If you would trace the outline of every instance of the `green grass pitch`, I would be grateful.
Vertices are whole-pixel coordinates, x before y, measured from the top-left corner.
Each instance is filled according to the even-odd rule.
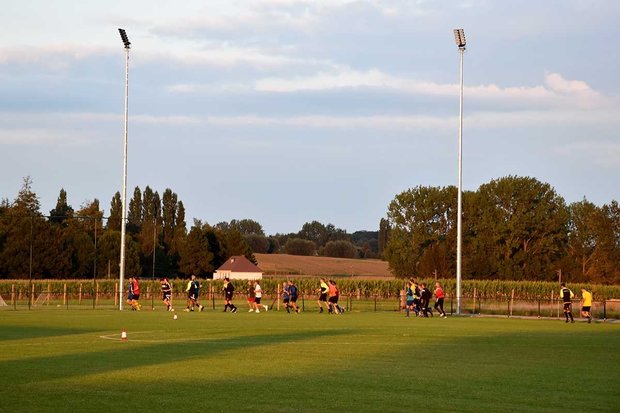
[[[488,318],[408,319],[395,312],[353,312],[338,316],[308,312],[298,315],[271,311],[267,313],[177,312],[179,319],[159,308],[155,311],[62,310],[0,311],[0,412],[407,412],[418,411],[441,412],[577,412],[618,411],[620,404],[620,324],[566,324],[561,321]],[[120,341],[121,328],[127,329],[128,341]]]

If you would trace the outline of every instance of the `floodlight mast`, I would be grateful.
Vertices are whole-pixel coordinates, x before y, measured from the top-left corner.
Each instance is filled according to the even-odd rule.
[[[457,211],[457,257],[456,280],[457,310],[457,315],[461,315],[461,294],[462,264],[462,140],[463,118],[463,57],[466,46],[466,41],[463,29],[454,29],[455,40],[460,54],[460,82],[459,105],[459,131],[458,154],[458,188]]]
[[[126,222],[127,210],[126,206],[127,190],[127,157],[128,135],[128,91],[129,69],[129,52],[131,44],[124,29],[118,28],[124,46],[126,55],[125,64],[125,97],[124,128],[123,172],[122,199],[121,236],[121,242],[119,272],[119,310],[123,310],[123,295],[124,287],[125,265],[126,229]]]

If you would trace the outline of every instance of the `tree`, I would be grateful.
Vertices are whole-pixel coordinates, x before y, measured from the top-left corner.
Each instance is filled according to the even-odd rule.
[[[201,277],[205,277],[214,271],[213,260],[213,253],[210,251],[205,229],[200,220],[195,220],[194,224],[189,232],[180,257],[180,270],[186,274],[194,274]]]
[[[110,230],[119,231],[121,230],[122,208],[122,202],[120,192],[117,191],[113,197],[110,204],[110,211],[108,220],[106,228]]]
[[[55,224],[63,224],[66,219],[72,217],[73,213],[73,208],[67,204],[67,194],[65,190],[61,188],[57,202],[56,207],[50,211],[50,216],[49,221]]]
[[[135,187],[133,196],[129,203],[127,222],[127,231],[133,233],[138,233],[140,230],[143,218],[142,196],[140,188],[137,186]]]
[[[269,238],[261,235],[256,234],[244,235],[244,238],[250,249],[255,253],[269,253],[270,247],[271,246]]]
[[[329,241],[325,246],[323,251],[323,255],[328,257],[347,258],[355,258],[357,254],[357,251],[355,247],[351,242],[343,240],[338,240],[336,241]]]
[[[485,252],[492,261],[494,269],[493,277],[513,279],[541,279],[550,280],[555,278],[555,265],[562,256],[566,244],[568,215],[564,201],[549,184],[542,183],[534,178],[508,176],[483,185],[479,188],[478,209],[479,213],[475,221],[475,232],[477,236],[482,235],[481,239],[492,244],[483,246]]]
[[[381,218],[379,227],[378,240],[378,253],[380,257],[384,257],[384,252],[388,242],[389,238],[389,234],[390,228],[388,219],[384,218]]]
[[[314,242],[312,241],[299,238],[289,238],[284,247],[285,253],[293,255],[311,256],[315,255],[316,251],[316,247]]]

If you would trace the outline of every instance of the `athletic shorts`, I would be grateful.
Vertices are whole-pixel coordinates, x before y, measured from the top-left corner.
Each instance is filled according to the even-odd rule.
[[[329,302],[330,303],[336,304],[337,302],[338,301],[336,296],[332,296],[331,298],[330,296],[328,300]]]
[[[326,302],[327,300],[327,293],[321,293],[319,299],[319,301]]]
[[[406,303],[407,306],[413,306],[414,303],[413,300],[407,300]]]
[[[591,306],[583,306],[581,310],[583,312],[589,312],[591,310]]]
[[[138,294],[133,294],[133,295],[132,299],[137,301],[138,300],[139,300],[140,295]]]
[[[564,303],[563,308],[565,310],[571,310],[572,304],[573,303]]]
[[[171,298],[171,294],[169,293],[163,293],[162,296],[162,301],[169,301]]]
[[[262,297],[255,297],[255,302],[258,304],[262,303],[261,302]]]
[[[233,294],[226,293],[228,294],[225,295],[225,299],[231,301],[233,298]]]
[[[296,302],[298,298],[297,296],[291,296],[290,298],[290,302],[292,303],[296,303]]]
[[[283,303],[288,303],[289,302],[289,298],[287,297],[288,298],[283,298]]]
[[[190,293],[188,296],[189,299],[192,300],[196,301],[198,298],[198,294],[194,293]]]
[[[132,294],[128,294],[128,295],[127,299],[129,300],[133,300],[135,296]]]
[[[247,301],[251,303],[255,302],[255,300],[256,302],[255,297],[248,297]]]

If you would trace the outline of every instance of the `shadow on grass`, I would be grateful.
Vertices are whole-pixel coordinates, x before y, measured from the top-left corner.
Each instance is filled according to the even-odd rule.
[[[217,340],[196,340],[184,342],[162,343],[134,346],[129,343],[119,343],[119,348],[76,355],[76,354],[29,358],[25,360],[12,360],[0,362],[0,369],[3,373],[0,377],[0,384],[11,384],[15,385],[63,378],[68,378],[134,368],[194,359],[206,356],[212,357],[220,352],[235,350],[243,351],[258,345],[264,345],[283,344],[298,341],[339,335],[344,333],[332,330],[320,331],[321,330],[278,334],[255,335],[224,338]]]
[[[99,330],[88,328],[62,327],[30,326],[25,327],[23,326],[3,326],[0,330],[0,341],[41,338],[66,336],[71,335],[89,333],[94,332]]]

